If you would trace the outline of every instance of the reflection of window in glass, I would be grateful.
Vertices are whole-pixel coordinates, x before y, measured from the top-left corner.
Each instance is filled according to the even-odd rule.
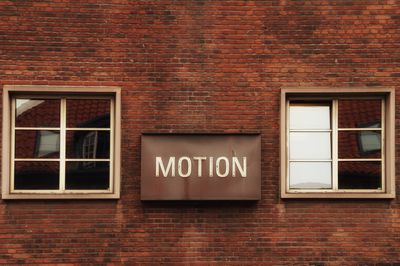
[[[87,159],[92,159],[96,158],[97,145],[97,141],[98,137],[97,131],[92,131],[94,132],[90,132],[84,137],[82,147],[82,158]],[[87,168],[91,168],[95,167],[96,163],[97,162],[92,162],[88,161],[90,162],[83,162],[83,167]]]
[[[360,145],[361,151],[365,153],[379,151],[381,150],[381,135],[379,132],[369,131],[363,131],[365,132],[360,132]]]
[[[82,130],[68,130],[66,133],[66,157],[69,159],[106,159],[110,157],[110,131],[104,129],[88,130]]]
[[[315,193],[321,196],[337,193],[366,193],[385,193],[387,189],[386,171],[384,162],[387,147],[384,142],[386,109],[384,97],[357,98],[347,97],[315,97],[315,100],[304,97],[300,97],[298,92],[294,91],[294,99],[289,98],[286,102],[286,131],[284,155],[286,166],[284,178],[285,190],[281,192],[284,197],[290,193]]]
[[[370,130],[372,131],[363,131],[359,132],[359,145],[361,152],[362,153],[366,154],[367,153],[372,153],[377,152],[381,150],[381,135],[380,131],[375,131]],[[374,123],[365,124],[360,127],[367,128],[371,128],[375,129],[380,127],[380,123],[378,123],[374,122]]]
[[[15,158],[59,158],[60,146],[59,138],[60,132],[59,130],[44,130],[30,129],[26,128],[24,129],[18,128],[15,132]]]
[[[38,137],[36,153],[36,157],[47,157],[53,153],[57,153],[59,152],[60,140],[60,136],[58,132],[55,132],[47,130],[42,130],[44,131],[38,131]]]

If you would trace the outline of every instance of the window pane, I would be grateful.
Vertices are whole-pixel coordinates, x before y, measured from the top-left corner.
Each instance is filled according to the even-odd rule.
[[[289,109],[290,123],[290,129],[331,129],[330,114],[330,106],[326,105],[291,105]]]
[[[67,99],[67,128],[110,128],[110,100],[106,99]]]
[[[59,158],[60,138],[59,131],[35,130],[15,130],[15,158]]]
[[[373,127],[377,128],[381,127],[381,99],[375,100],[338,100],[338,118],[339,128],[366,128]]]
[[[339,134],[338,148],[339,152],[339,158],[342,159],[365,158],[381,158],[381,131],[340,131]]]
[[[59,162],[28,162],[16,161],[14,172],[15,170],[14,189],[27,190],[52,189],[59,189]]]
[[[289,167],[290,177],[290,189],[323,189],[332,187],[331,168],[331,162],[291,162]]]
[[[86,161],[84,162],[67,162],[66,167],[66,189],[109,189],[109,162],[94,162]]]
[[[16,127],[60,127],[60,99],[16,99],[16,119],[15,123]]]
[[[331,133],[311,132],[291,132],[290,135],[290,159],[331,159]]]
[[[382,186],[381,181],[381,162],[351,162],[348,161],[344,162],[339,162],[339,168],[338,175],[339,189],[381,189]]]
[[[72,158],[95,159],[108,159],[110,156],[110,131],[67,131],[67,145],[66,150],[67,154],[67,158]]]

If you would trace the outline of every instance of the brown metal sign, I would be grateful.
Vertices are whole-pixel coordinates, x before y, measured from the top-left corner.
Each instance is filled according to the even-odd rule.
[[[141,166],[141,200],[259,200],[261,193],[261,166],[260,135],[249,134],[241,135],[231,134],[227,135],[165,134],[142,135]]]

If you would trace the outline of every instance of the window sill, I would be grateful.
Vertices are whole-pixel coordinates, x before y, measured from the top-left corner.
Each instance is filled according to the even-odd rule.
[[[63,194],[51,193],[53,194],[47,193],[13,193],[11,194],[3,194],[2,197],[3,200],[27,199],[119,199],[120,195],[117,193],[75,193]]]
[[[281,198],[287,198],[285,199],[296,198],[310,198],[310,199],[314,198],[319,199],[323,198],[330,199],[344,199],[348,198],[357,199],[393,199],[395,198],[395,194],[387,193],[383,192],[369,193],[371,192],[365,193],[353,193],[345,192],[347,193],[327,192],[308,192],[300,193],[298,192],[294,193],[286,192],[282,192],[281,194]]]

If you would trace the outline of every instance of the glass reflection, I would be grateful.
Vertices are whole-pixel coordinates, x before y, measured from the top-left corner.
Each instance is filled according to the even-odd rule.
[[[16,99],[16,107],[15,114],[16,118],[15,125],[17,127],[60,127],[60,99]]]
[[[338,136],[339,136],[338,148],[339,154],[340,159],[365,158],[381,158],[381,131],[340,131]]]
[[[290,132],[290,160],[299,159],[331,159],[331,134],[326,132],[320,133],[322,132]]]
[[[15,176],[14,181],[14,189],[18,190],[41,189],[59,189],[59,162],[47,162],[17,161],[14,165]]]
[[[327,130],[331,128],[330,113],[330,106],[326,105],[305,105],[307,104],[302,105],[292,104],[289,109],[289,124],[291,130],[297,129],[300,130],[325,129]]]
[[[339,162],[338,177],[339,189],[381,189],[382,186],[381,181],[381,162],[367,162],[349,161],[344,162]]]
[[[326,189],[332,187],[332,177],[331,162],[290,162],[289,168],[290,178],[290,189]]]
[[[60,142],[60,135],[59,131],[37,130],[15,130],[15,150],[16,158],[59,158]]]
[[[110,131],[67,131],[67,145],[66,150],[67,154],[67,158],[97,159],[108,159],[110,156]]]
[[[338,123],[339,128],[377,128],[381,127],[381,102],[380,98],[375,100],[338,100]]]
[[[84,162],[67,162],[66,167],[66,189],[74,189],[78,190],[83,189],[108,189],[110,185],[109,184],[109,162],[100,162],[86,161]]]
[[[110,105],[111,101],[107,99],[67,99],[67,128],[110,128]]]
[[[380,156],[381,146],[381,132],[379,131],[363,131],[359,133],[360,143],[360,148],[363,153],[377,153],[378,153],[378,151]]]

